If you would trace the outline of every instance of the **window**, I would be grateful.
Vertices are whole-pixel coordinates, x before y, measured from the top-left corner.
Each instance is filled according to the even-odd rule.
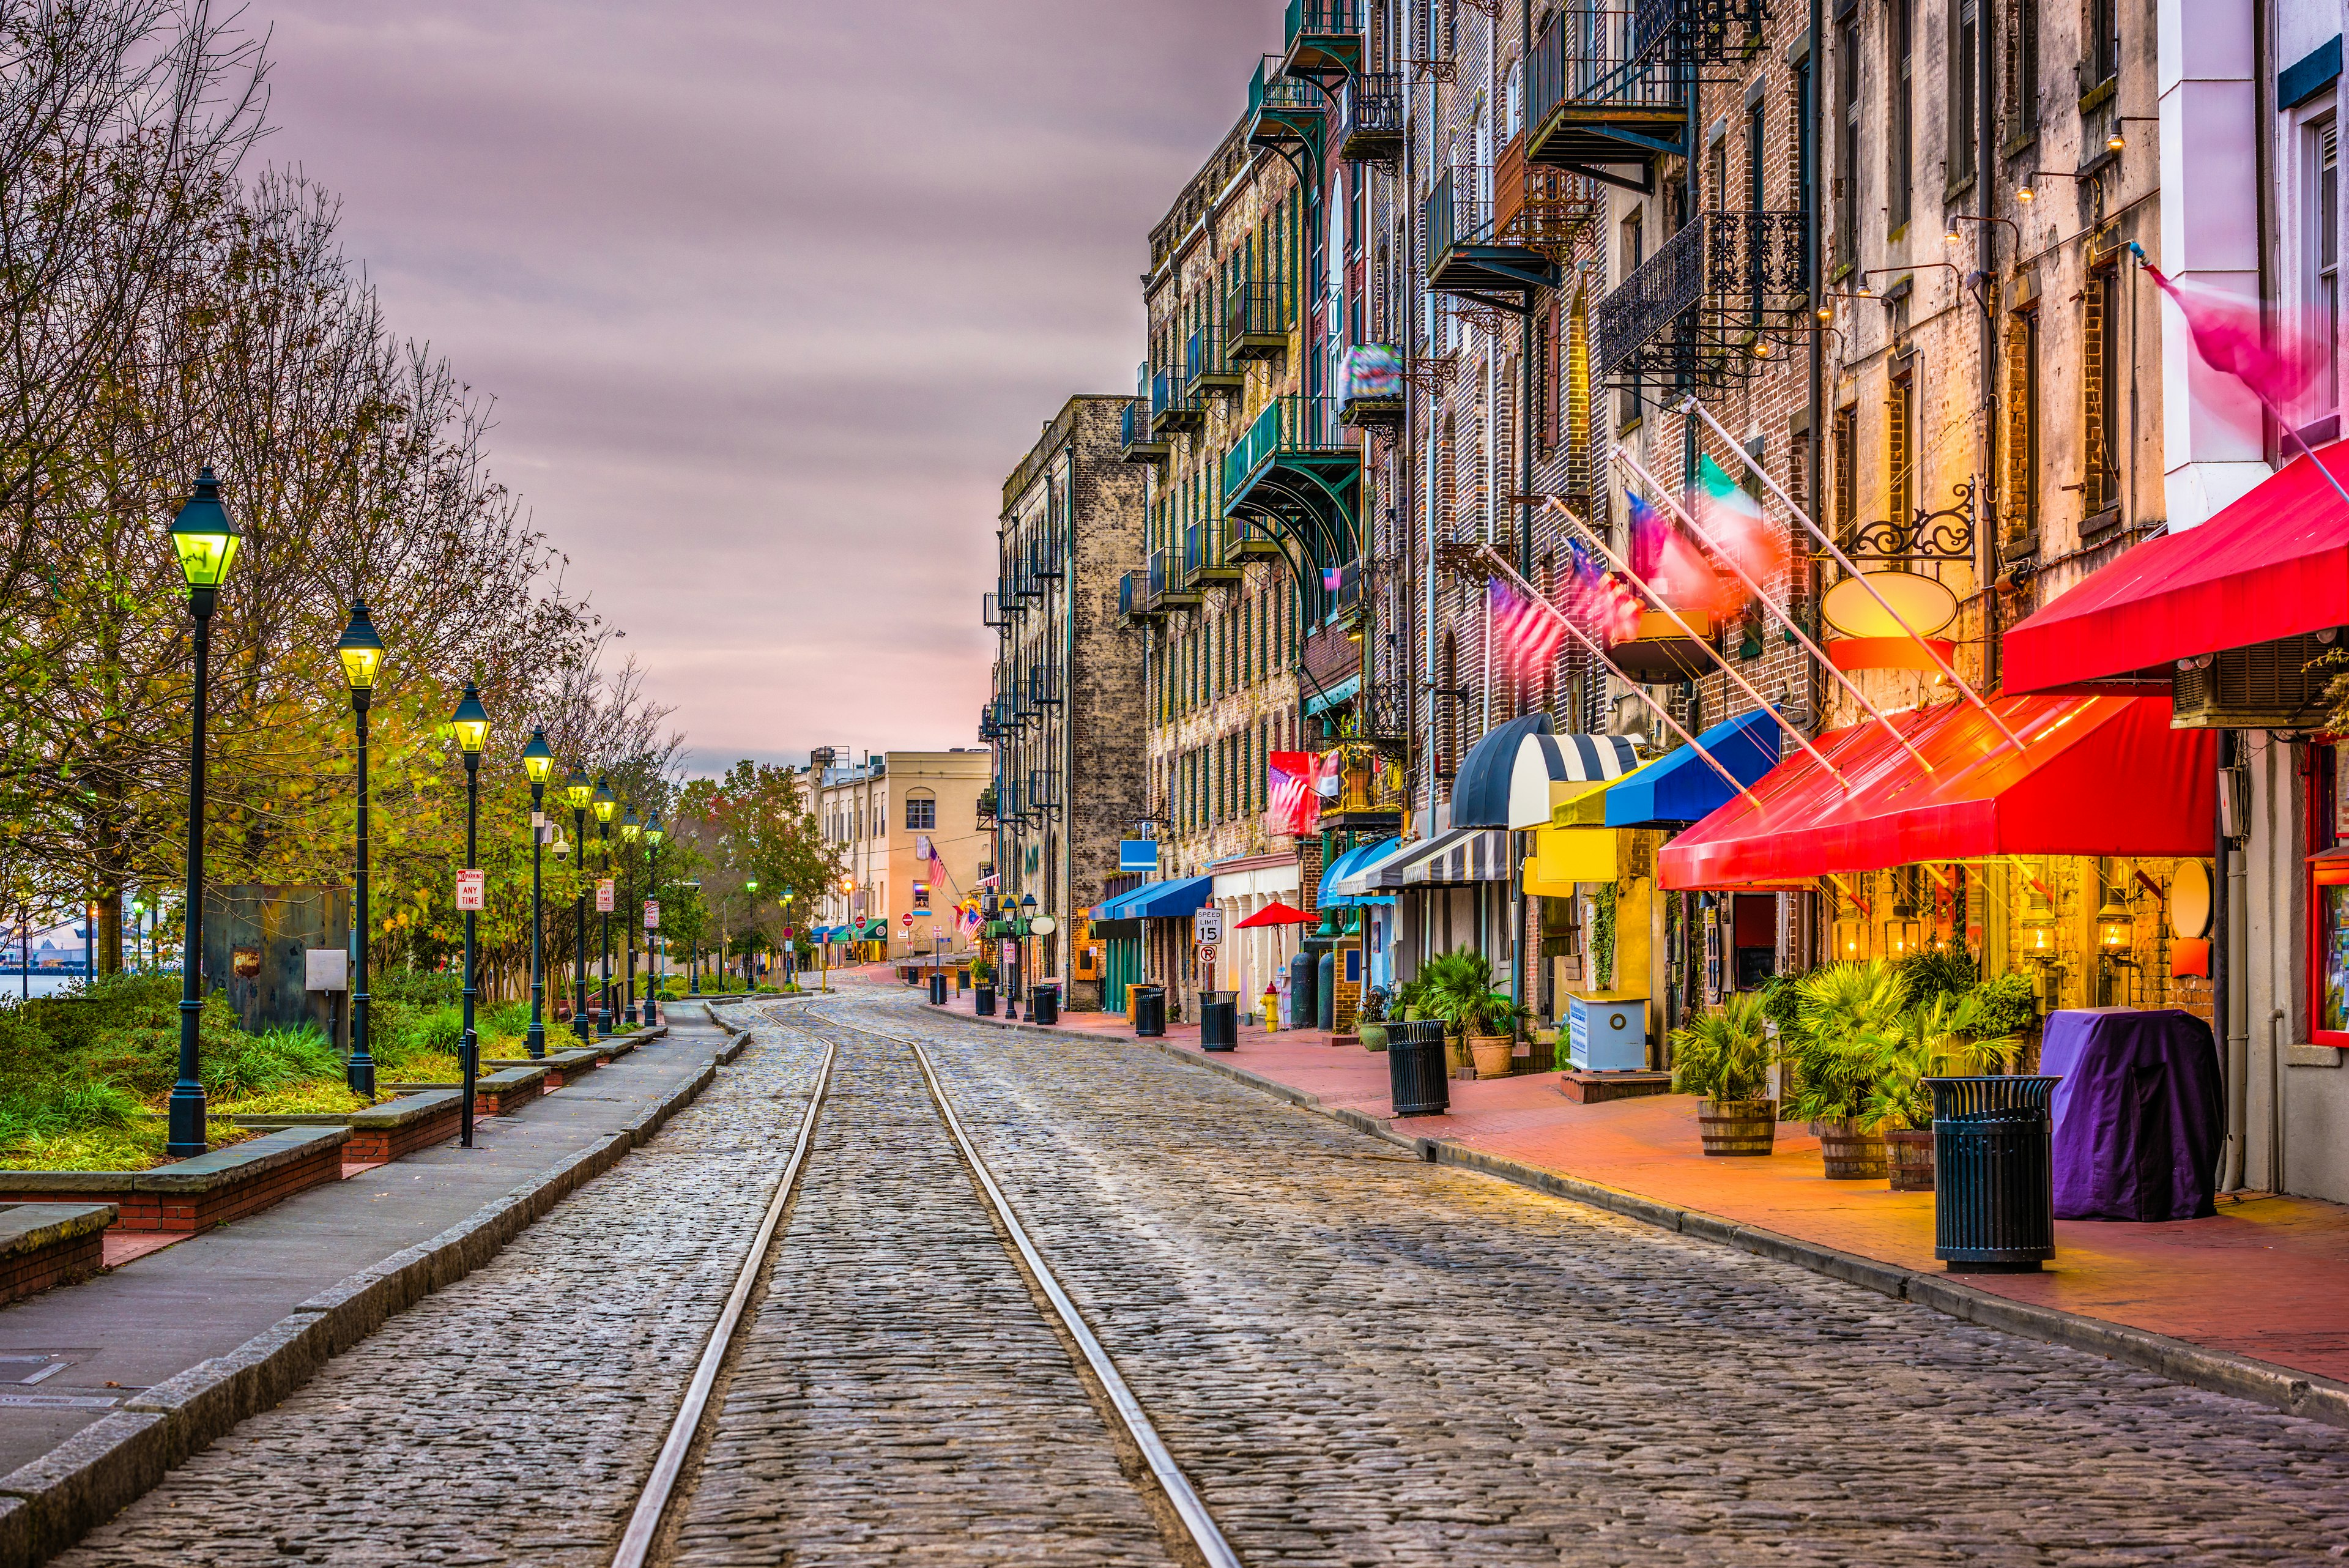
[[[2116,522],[2119,495],[2117,460],[2119,450],[2118,411],[2120,400],[2118,336],[2121,296],[2118,267],[2108,264],[2094,272],[2084,293],[2084,467],[2082,488],[2085,521],[2092,524]]]
[[[1895,376],[1889,384],[1887,436],[1888,516],[1898,526],[1906,526],[1916,512],[1915,386],[1910,375],[1904,373]]]
[[[2010,113],[2010,143],[2028,139],[2038,128],[2039,34],[2038,0],[2011,0],[2016,7],[2009,35],[2007,60],[2008,76],[2007,93]]]
[[[2002,508],[2002,554],[2009,559],[2029,554],[2037,548],[2042,477],[2040,421],[2040,353],[2038,312],[2034,309],[2017,312],[2010,319],[2007,334],[2007,410],[2005,493]]]
[[[2313,1043],[2349,1048],[2349,886],[2318,885],[2314,866],[2307,870],[2311,933],[2308,1008]],[[2342,767],[2338,745],[2312,746],[2304,773],[2311,794],[2307,816],[2307,848],[2312,855],[2337,847],[2349,823],[2349,804],[2342,801],[2342,781],[2349,773]]]
[[[1858,259],[1860,57],[1857,12],[1838,26],[1837,144],[1833,192],[1836,202],[1836,255],[1842,267],[1856,266]]]
[[[912,885],[912,910],[918,914],[930,912],[930,886],[927,882],[916,880]]]
[[[2341,294],[2339,281],[2341,192],[2338,173],[2336,120],[2329,116],[2307,128],[2310,175],[2306,207],[2310,225],[2309,273],[2313,285],[2312,305],[2316,315],[2323,361],[2315,384],[2319,416],[2337,410],[2341,403],[2339,353]]]
[[[909,796],[905,801],[905,828],[910,831],[934,831],[936,827],[936,804],[935,798],[923,796]]]
[[[1857,438],[1857,407],[1847,406],[1837,409],[1833,417],[1833,492],[1835,509],[1833,525],[1840,535],[1847,535],[1857,526],[1858,515],[1856,462]]]
[[[1621,271],[1617,280],[1619,287],[1634,274],[1645,261],[1642,214],[1636,209],[1620,222],[1620,251]],[[1617,419],[1619,427],[1628,428],[1642,419],[1642,394],[1639,378],[1635,372],[1620,392]]]
[[[1757,96],[1747,109],[1744,125],[1745,194],[1744,206],[1756,224],[1765,207],[1764,167],[1764,101]],[[1761,236],[1758,229],[1749,228],[1749,252],[1746,260],[1751,286],[1749,306],[1752,327],[1757,331],[1761,328],[1764,306]]]
[[[1976,138],[1978,133],[1977,57],[1980,42],[1979,0],[1955,0],[1951,8],[1951,22],[1948,99],[1951,108],[1951,140],[1948,175],[1952,185],[1971,178],[1975,171]]]
[[[1912,166],[1914,151],[1913,98],[1914,0],[1889,0],[1888,17],[1890,67],[1888,161],[1889,226],[1895,232],[1904,228],[1911,215],[1913,194]]]
[[[2088,47],[2086,86],[2093,88],[2111,80],[2116,76],[2119,55],[2118,0],[2090,0],[2087,6]]]

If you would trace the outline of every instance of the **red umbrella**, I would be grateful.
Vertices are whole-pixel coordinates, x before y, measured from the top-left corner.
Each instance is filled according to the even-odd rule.
[[[1313,922],[1319,918],[1276,899],[1263,909],[1237,923],[1236,929],[1256,929],[1284,925],[1299,925]]]

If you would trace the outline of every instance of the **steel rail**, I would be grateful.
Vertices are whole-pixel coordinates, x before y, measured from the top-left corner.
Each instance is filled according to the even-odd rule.
[[[691,1380],[678,1414],[614,1556],[612,1568],[644,1568],[680,1478],[685,1460],[700,1427],[719,1368],[732,1343],[758,1274],[765,1261],[782,1214],[799,1182],[837,1052],[837,1045],[827,1042],[827,1051],[799,1128],[793,1148]]]
[[[1069,1334],[1074,1339],[1164,1493],[1210,1568],[1242,1568],[1241,1562],[1164,1444],[1154,1426],[1061,1285],[1013,1210],[959,1119],[923,1046],[907,1039],[941,1115],[997,1215]]]

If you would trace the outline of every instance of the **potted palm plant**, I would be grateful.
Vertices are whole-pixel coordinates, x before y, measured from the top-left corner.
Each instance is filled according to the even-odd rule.
[[[1371,986],[1364,992],[1358,1015],[1357,1035],[1364,1049],[1375,1053],[1384,1053],[1388,1041],[1386,1021],[1390,995],[1384,987]]]
[[[1887,1176],[1887,1146],[1869,1111],[1870,1100],[1899,1046],[1909,1006],[1909,987],[1896,970],[1881,961],[1835,963],[1809,972],[1797,984],[1796,1026],[1781,1056],[1795,1068],[1795,1081],[1785,1105],[1787,1117],[1809,1122],[1820,1139],[1826,1176],[1830,1179],[1878,1179]]]
[[[1895,1191],[1933,1191],[1935,1168],[1931,1098],[1924,1080],[1934,1075],[1978,1075],[2011,1069],[2022,1053],[2020,1037],[1982,1038],[2001,1023],[1999,1003],[1978,988],[1961,993],[1939,993],[1930,1002],[1912,1006],[1902,1018],[1899,1033],[1863,1108],[1861,1119],[1881,1130],[1889,1150],[1890,1186]]]
[[[1760,993],[1732,993],[1722,1005],[1672,1033],[1675,1091],[1701,1096],[1699,1124],[1702,1153],[1709,1157],[1766,1156],[1774,1151],[1777,1104],[1768,1096],[1768,1071],[1773,1056],[1768,1012]]]
[[[1477,1077],[1506,1076],[1511,1070],[1515,1023],[1522,1011],[1507,994],[1495,989],[1490,959],[1480,951],[1464,950],[1440,955],[1429,961],[1422,971],[1428,986],[1421,1009],[1447,1024],[1447,1048],[1455,1075],[1473,1070]]]

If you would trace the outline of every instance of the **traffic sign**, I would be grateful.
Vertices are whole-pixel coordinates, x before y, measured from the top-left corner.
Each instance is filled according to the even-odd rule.
[[[909,910],[901,916],[902,924],[909,932],[914,923],[914,917]]]
[[[1195,940],[1202,944],[1218,944],[1223,939],[1223,912],[1219,906],[1209,905],[1195,912]]]
[[[456,891],[456,907],[460,911],[480,911],[485,909],[486,872],[481,868],[460,869],[457,874]]]
[[[612,913],[616,908],[616,883],[614,878],[606,877],[599,880],[596,885],[595,908],[598,913]]]
[[[657,900],[647,899],[644,908],[644,926],[647,930],[657,929],[660,923],[660,906]]]

